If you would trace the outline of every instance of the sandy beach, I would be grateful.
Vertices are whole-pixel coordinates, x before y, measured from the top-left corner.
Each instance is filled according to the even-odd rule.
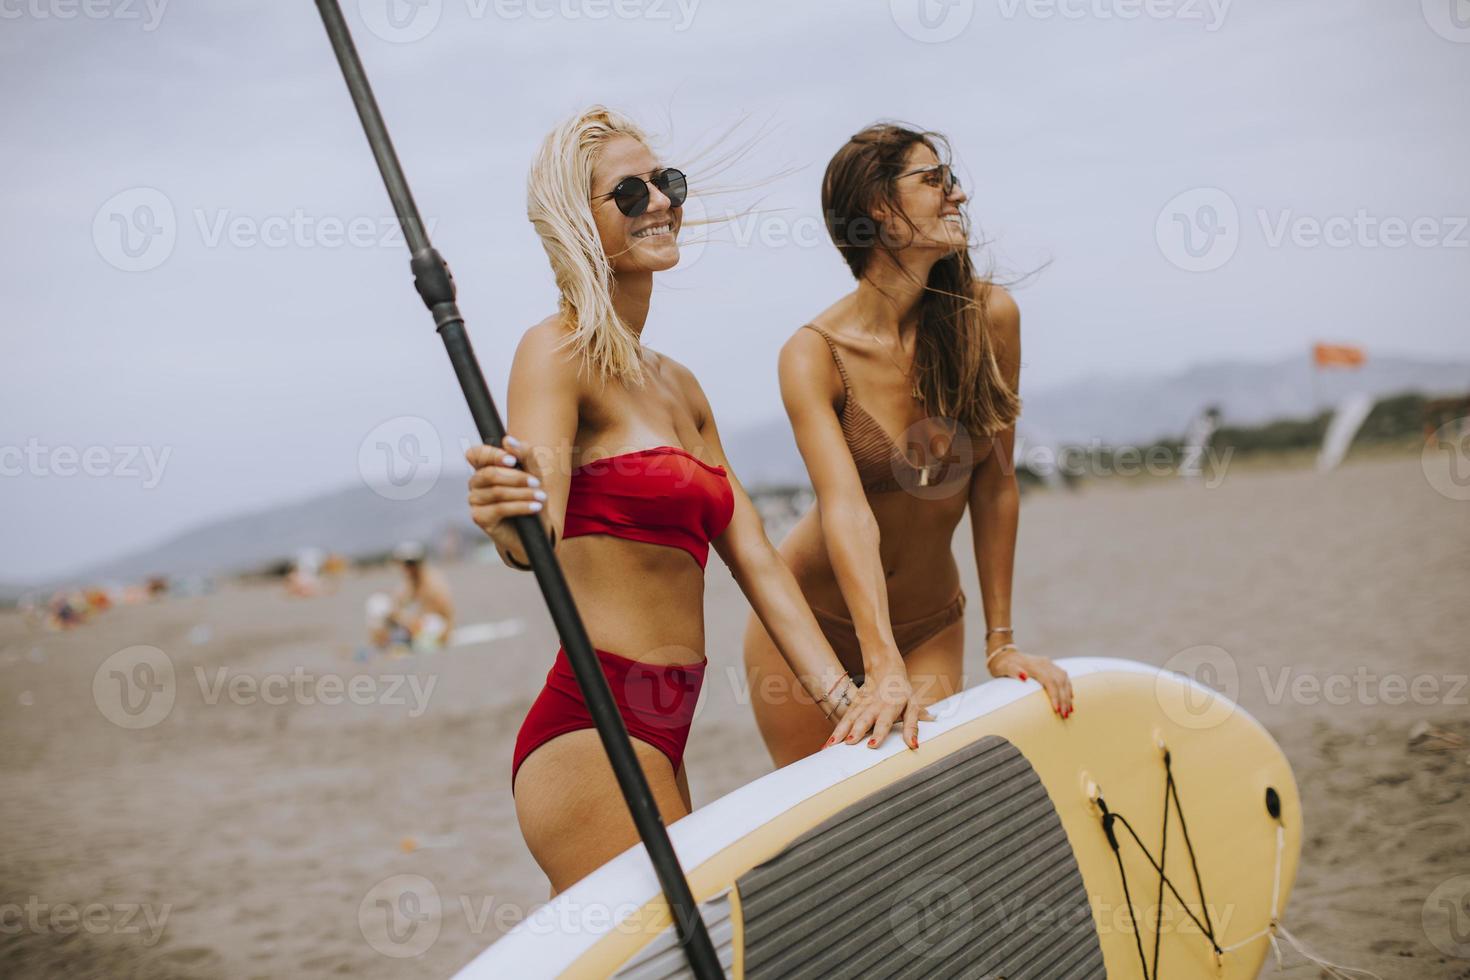
[[[277,586],[229,583],[210,596],[116,609],[69,633],[40,632],[12,611],[0,615],[0,954],[0,975],[90,977],[447,976],[546,898],[546,882],[519,839],[508,783],[512,739],[558,645],[531,578],[490,564],[445,565],[465,623],[501,623],[508,636],[434,655],[354,663],[366,595],[395,585],[394,569],[348,575],[333,596],[293,600]],[[1470,505],[1435,491],[1415,454],[1352,460],[1334,475],[1300,468],[1242,468],[1211,488],[1161,479],[1089,484],[1076,493],[1029,493],[1023,505],[1015,591],[1017,639],[1032,652],[1058,657],[1103,654],[1168,665],[1209,657],[1230,694],[1270,729],[1295,767],[1307,819],[1302,868],[1285,923],[1322,956],[1392,978],[1470,978],[1470,961],[1437,948],[1423,921],[1435,887],[1470,870],[1470,632]],[[720,561],[711,561],[707,597],[710,674],[686,758],[696,807],[770,771],[741,680],[739,637],[748,608]],[[442,900],[436,940],[416,959],[385,955],[362,928],[375,884],[405,873],[426,877]],[[981,679],[978,589],[967,527],[954,539],[972,609],[966,636],[972,683]],[[1317,978],[1318,970],[1289,954],[1284,977]],[[148,702],[122,696],[124,681],[158,693]]]

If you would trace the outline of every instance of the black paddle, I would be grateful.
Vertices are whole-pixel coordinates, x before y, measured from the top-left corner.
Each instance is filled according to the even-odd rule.
[[[559,565],[537,516],[527,515],[513,519],[592,718],[664,894],[672,907],[679,941],[698,980],[715,980],[724,974],[627,733]],[[488,444],[501,445],[505,431],[474,354],[455,300],[455,284],[447,264],[429,240],[337,1],[316,0],[320,14],[409,247],[415,287],[434,318],[481,439]]]

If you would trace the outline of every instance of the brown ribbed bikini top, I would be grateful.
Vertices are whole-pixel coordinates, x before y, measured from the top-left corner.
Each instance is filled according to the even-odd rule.
[[[872,494],[935,486],[941,480],[948,484],[958,475],[942,464],[931,469],[915,466],[899,449],[884,429],[855,399],[847,373],[836,344],[828,333],[814,324],[803,324],[818,333],[826,342],[844,385],[844,396],[839,418],[844,437],[858,471],[865,494]]]

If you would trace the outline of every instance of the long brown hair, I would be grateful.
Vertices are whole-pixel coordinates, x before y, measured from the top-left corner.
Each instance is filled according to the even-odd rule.
[[[968,247],[949,254],[933,265],[922,294],[913,371],[920,392],[930,413],[956,420],[974,435],[990,436],[1014,424],[1020,410],[1020,396],[1007,382],[997,362],[987,304],[991,282],[976,275]],[[915,144],[927,145],[943,163],[950,160],[949,142],[940,134],[920,131],[895,123],[877,123],[855,134],[830,160],[822,183],[822,205],[828,232],[855,278],[861,280],[873,261],[883,253],[891,254],[909,243],[897,239],[875,215],[880,209],[899,217],[908,227],[910,242],[918,230],[900,206],[895,182]]]

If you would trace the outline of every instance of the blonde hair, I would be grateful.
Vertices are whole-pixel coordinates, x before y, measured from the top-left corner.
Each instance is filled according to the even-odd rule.
[[[559,309],[573,329],[561,346],[572,346],[582,357],[584,366],[604,381],[611,377],[637,386],[645,379],[640,340],[617,314],[612,301],[614,278],[611,262],[603,249],[589,200],[593,168],[604,145],[617,137],[630,137],[648,145],[648,137],[630,118],[606,106],[593,105],[555,127],[543,141],[531,167],[527,183],[527,215],[540,238],[551,265],[559,293]]]

